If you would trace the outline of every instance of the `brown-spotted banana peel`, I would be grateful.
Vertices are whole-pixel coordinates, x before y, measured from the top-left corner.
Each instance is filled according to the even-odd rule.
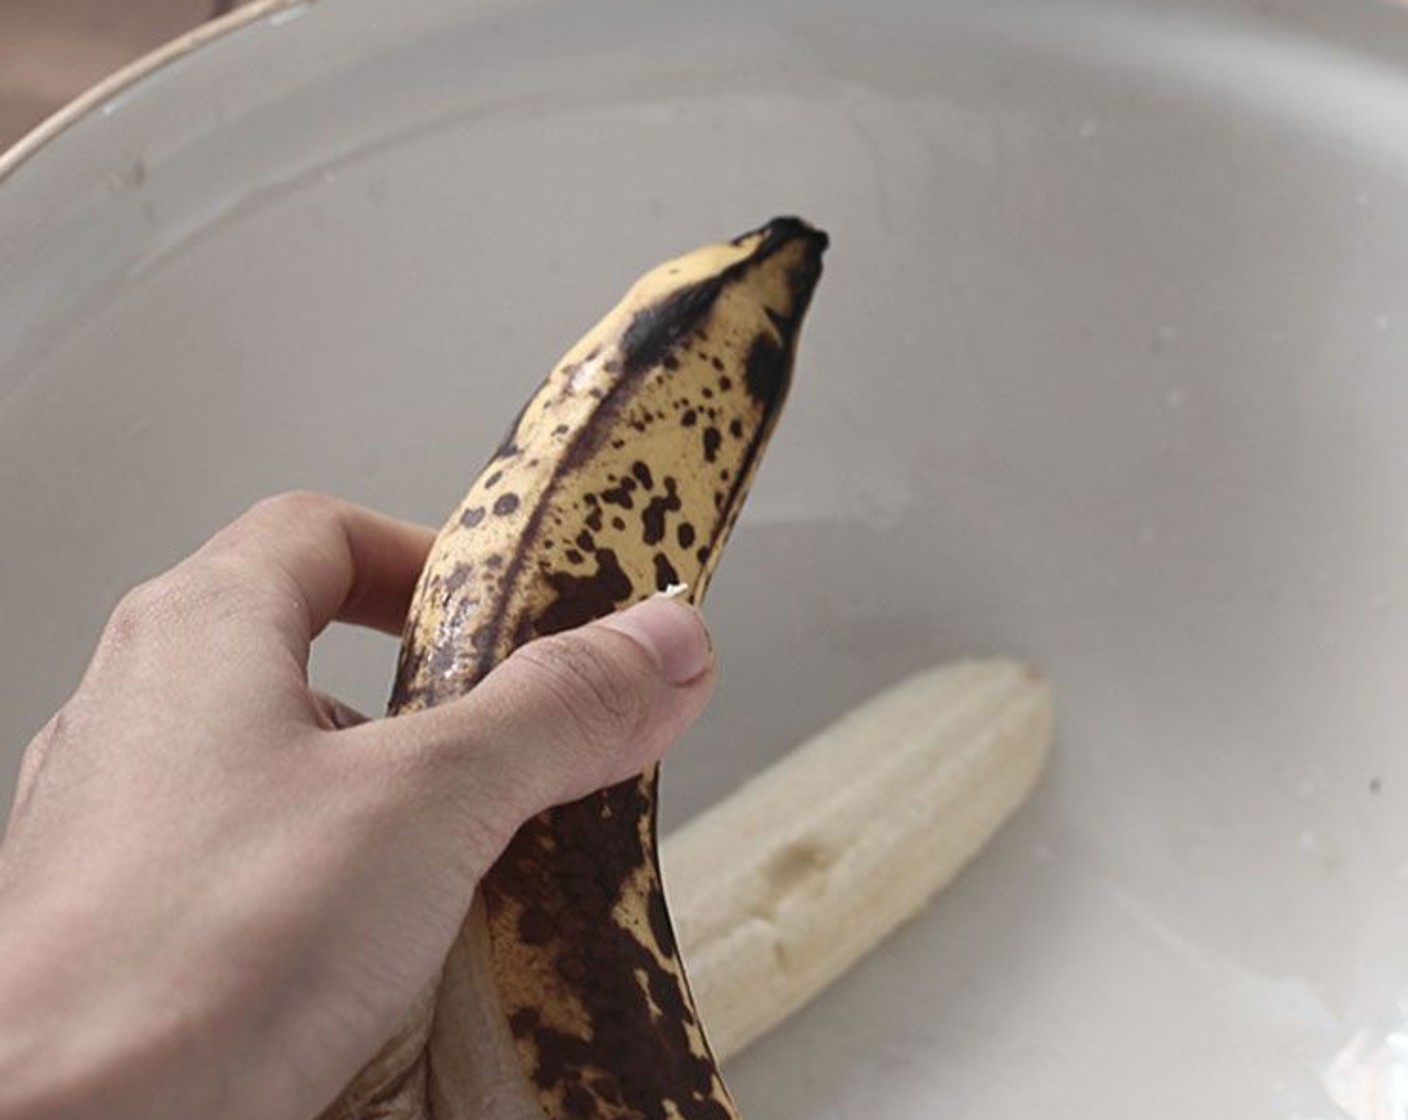
[[[788,390],[799,328],[819,276],[826,236],[795,218],[781,218],[729,242],[707,246],[652,269],[556,366],[442,530],[419,581],[408,619],[391,711],[407,712],[455,699],[526,641],[591,621],[678,584],[696,601],[702,596],[750,485]],[[438,986],[330,1113],[344,1118],[428,1116],[440,1120],[724,1120],[736,1117],[694,1006],[668,915],[656,857],[656,773],[652,773],[530,820],[485,878]]]

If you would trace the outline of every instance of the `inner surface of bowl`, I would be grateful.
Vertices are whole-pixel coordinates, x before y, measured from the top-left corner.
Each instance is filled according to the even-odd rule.
[[[1408,1109],[1408,773],[1399,708],[1408,660],[1407,525],[1408,25],[1401,11],[1347,1],[1332,21],[1310,4],[869,4],[725,4],[405,2],[392,29],[373,0],[282,8],[158,71],[73,126],[0,183],[0,506],[4,510],[0,730],[9,784],[22,746],[73,687],[104,616],[122,589],[168,565],[258,497],[288,487],[318,487],[411,518],[439,522],[553,361],[641,270],[678,251],[796,211],[829,230],[834,243],[803,342],[792,399],[708,603],[724,670],[716,704],[666,766],[666,823],[683,820],[877,688],[940,658],[1003,652],[1031,659],[1057,683],[1061,725],[1050,772],[1031,805],[941,901],[805,1013],[733,1064],[729,1078],[753,1118],[1068,1116],[1382,1117]],[[390,640],[338,631],[317,652],[318,682],[367,710],[384,704],[395,655]]]

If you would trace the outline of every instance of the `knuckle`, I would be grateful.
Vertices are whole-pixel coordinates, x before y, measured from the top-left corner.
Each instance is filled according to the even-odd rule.
[[[649,718],[649,706],[645,690],[634,668],[597,642],[579,634],[561,634],[542,639],[520,649],[514,656],[535,678],[536,684],[574,738],[589,748],[607,748],[642,735]]]
[[[63,740],[72,717],[68,714],[67,704],[59,709],[27,745],[22,753],[21,762],[22,769],[32,769],[37,767],[55,744]]]
[[[103,631],[100,645],[109,653],[145,644],[176,626],[188,622],[222,595],[230,592],[227,582],[201,564],[186,562],[129,590],[114,607]]]
[[[119,601],[110,616],[103,635],[109,646],[128,646],[139,642],[152,632],[182,613],[182,601],[187,594],[183,582],[169,573],[146,581],[129,590]]]
[[[282,492],[261,499],[253,504],[235,524],[270,522],[283,525],[293,525],[320,524],[336,518],[339,504],[336,499],[326,494],[310,490],[296,489]]]

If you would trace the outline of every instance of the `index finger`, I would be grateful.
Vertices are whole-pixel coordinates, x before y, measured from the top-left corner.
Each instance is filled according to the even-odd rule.
[[[261,501],[211,539],[189,562],[232,566],[254,595],[263,597],[293,644],[305,647],[332,621],[339,620],[399,635],[415,586],[435,536],[434,531],[330,496],[309,492],[291,492]]]

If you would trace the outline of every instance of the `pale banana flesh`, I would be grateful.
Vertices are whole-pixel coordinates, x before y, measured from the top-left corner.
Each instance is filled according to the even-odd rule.
[[[1053,732],[1052,688],[1025,665],[996,659],[944,665],[916,674],[857,707],[665,840],[662,855],[670,903],[696,999],[717,1057],[727,1060],[803,1006],[914,915],[972,859],[1029,794],[1041,771]]]
[[[455,699],[526,641],[598,618],[680,583],[697,603],[718,561],[786,397],[800,325],[820,273],[826,235],[786,217],[732,241],[697,250],[648,272],[554,369],[437,538],[411,604],[391,710],[403,713]],[[435,991],[426,994],[384,1050],[326,1115],[339,1119],[433,1117],[437,1120],[737,1120],[691,997],[661,887],[655,841],[656,774],[652,773],[530,820],[485,878]]]

